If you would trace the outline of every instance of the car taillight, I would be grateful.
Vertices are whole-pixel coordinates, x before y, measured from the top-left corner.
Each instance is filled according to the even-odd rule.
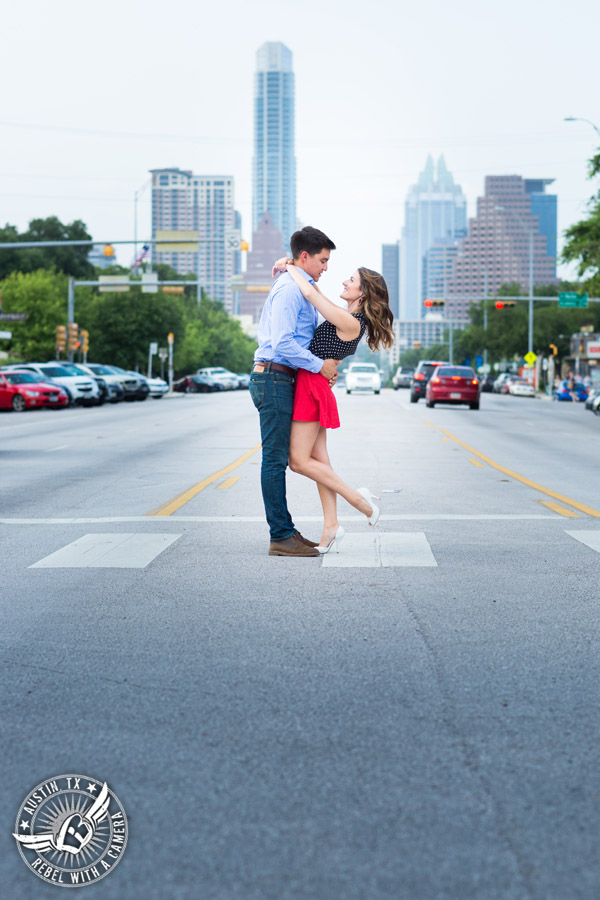
[[[455,381],[459,381],[461,380],[461,376],[452,376],[452,380]]]
[[[473,385],[477,386],[479,382],[478,381],[477,379],[473,379],[472,382]]]
[[[440,383],[440,378],[435,377],[437,378],[431,378],[432,383],[436,383],[434,384]]]
[[[419,373],[414,375],[415,380],[424,380],[425,378],[425,376],[424,375]]]

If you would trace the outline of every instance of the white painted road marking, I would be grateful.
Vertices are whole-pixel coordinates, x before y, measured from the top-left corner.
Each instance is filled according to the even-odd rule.
[[[60,445],[60,446],[48,449],[44,452],[54,452],[68,448],[71,445]]]
[[[29,568],[54,568],[64,567],[69,568],[92,567],[125,568],[144,568],[164,550],[180,537],[180,534],[110,533],[108,534],[87,534],[34,564]]]
[[[600,531],[586,530],[573,530],[571,531],[566,531],[566,533],[597,552],[600,552]]]
[[[133,522],[147,524],[160,522],[164,525],[173,522],[192,523],[227,523],[232,524],[265,522],[265,516],[197,516],[175,515],[168,517],[168,523],[164,516],[139,516],[69,517],[28,518],[6,517],[0,518],[0,524],[9,525],[100,524],[127,522]],[[418,521],[562,521],[562,517],[557,515],[529,514],[438,514],[416,513],[399,515],[381,515],[379,521]],[[322,515],[318,516],[298,516],[294,517],[296,523],[323,523]],[[341,522],[365,523],[365,516],[342,515],[337,518]]]
[[[402,532],[400,533],[347,533],[339,545],[339,553],[331,552],[323,556],[323,567],[436,567],[437,563],[424,532]]]

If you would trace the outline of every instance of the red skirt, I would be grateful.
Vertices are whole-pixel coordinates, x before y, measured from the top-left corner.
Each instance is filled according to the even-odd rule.
[[[303,369],[298,369],[297,373],[292,420],[310,422],[318,421],[323,428],[338,428],[340,424],[336,399],[327,379],[319,373],[313,373]]]

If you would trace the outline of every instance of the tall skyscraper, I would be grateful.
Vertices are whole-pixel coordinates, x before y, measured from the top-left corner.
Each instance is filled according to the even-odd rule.
[[[295,230],[296,218],[295,104],[295,90],[292,53],[282,42],[265,42],[257,52],[257,66],[255,76],[254,107],[253,209],[253,232],[257,229],[264,213],[269,212],[276,229],[283,233],[284,252],[289,252],[289,238]]]
[[[400,242],[390,244],[382,244],[382,267],[381,271],[387,286],[391,311],[392,311],[395,321],[399,316],[399,300],[400,278]]]
[[[477,214],[469,223],[468,234],[461,243],[448,286],[448,293],[456,298],[448,301],[448,311],[456,321],[468,320],[469,298],[479,299],[483,297],[486,278],[489,294],[494,294],[503,284],[518,283],[522,294],[527,294],[529,282],[529,233],[533,232],[533,285],[552,284],[556,278],[556,195],[545,194],[545,187],[552,183],[552,179],[525,179],[517,175],[487,176],[485,180],[485,195],[477,199]]]
[[[161,252],[154,250],[152,257],[153,262],[168,264],[181,274],[196,273],[209,297],[222,302],[229,313],[233,312],[233,297],[230,281],[238,266],[236,259],[239,254],[225,250],[224,231],[236,228],[236,212],[234,208],[234,180],[232,176],[216,175],[194,175],[191,171],[174,168],[152,170],[152,232],[154,238],[157,230],[174,231],[198,231],[199,247],[197,252]]]
[[[424,311],[426,276],[425,268],[427,251],[438,239],[457,240],[465,235],[467,222],[466,198],[448,170],[443,157],[439,158],[436,171],[432,157],[429,156],[424,170],[419,177],[417,184],[411,187],[405,202],[405,224],[402,232],[400,274],[400,318],[412,321],[423,317]]]

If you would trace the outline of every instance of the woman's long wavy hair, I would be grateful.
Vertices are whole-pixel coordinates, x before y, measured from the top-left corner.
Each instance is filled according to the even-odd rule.
[[[382,275],[368,268],[360,267],[358,270],[361,288],[364,296],[360,309],[365,314],[368,347],[374,352],[382,346],[386,349],[392,348],[394,340],[394,334],[392,329],[393,315],[389,305],[389,297],[386,283]]]

